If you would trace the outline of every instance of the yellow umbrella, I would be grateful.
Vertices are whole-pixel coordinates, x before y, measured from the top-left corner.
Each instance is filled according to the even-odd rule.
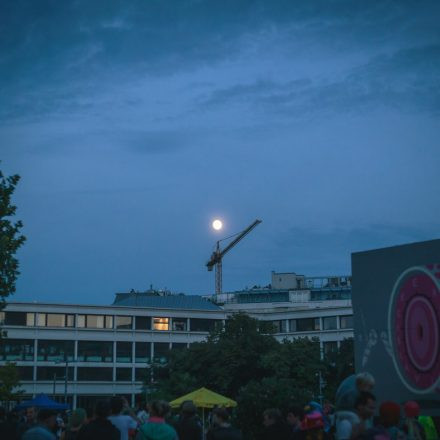
[[[189,400],[193,401],[194,405],[201,408],[225,407],[236,407],[237,403],[233,400],[214,392],[203,387],[183,396],[173,400],[170,404],[172,408],[176,408],[180,406],[183,402]]]
[[[204,410],[205,408],[224,407],[236,407],[237,403],[233,400],[218,394],[203,387],[183,396],[174,400],[169,404],[173,408],[179,407],[184,401],[191,400],[196,407],[202,408],[202,420],[203,438],[205,438],[205,415]]]

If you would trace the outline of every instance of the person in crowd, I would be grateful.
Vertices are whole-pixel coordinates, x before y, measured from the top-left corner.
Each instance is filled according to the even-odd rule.
[[[301,423],[304,416],[304,412],[302,408],[298,406],[290,406],[287,411],[286,420],[291,430],[292,434],[292,440],[302,439]]]
[[[26,412],[24,420],[19,423],[17,427],[17,439],[21,439],[24,433],[29,429],[37,425],[36,416],[37,412],[35,407],[28,407],[30,408],[26,408]]]
[[[208,432],[207,436],[207,440],[242,440],[242,436],[241,431],[231,425],[230,420],[230,416],[226,408],[217,408],[213,410],[212,418],[213,426]]]
[[[280,410],[275,408],[266,409],[263,413],[263,420],[264,430],[262,436],[262,440],[289,440],[291,437],[291,430],[285,421],[283,420],[282,415]]]
[[[177,422],[175,427],[179,438],[179,440],[202,440],[202,427],[200,422],[197,416],[196,408],[193,401],[189,400],[182,403],[181,408],[179,420]]]
[[[61,434],[60,440],[76,440],[78,436],[80,430],[86,421],[86,412],[83,408],[78,408],[73,410],[70,416],[68,421],[66,430]]]
[[[356,388],[359,393],[364,391],[372,393],[373,390],[375,385],[375,380],[374,378],[370,373],[366,372],[362,372],[358,374],[357,373],[355,380]]]
[[[148,421],[140,426],[139,430],[136,436],[136,440],[178,440],[177,434],[173,427],[166,423],[165,418],[170,411],[170,407],[168,403],[164,401],[154,401],[150,404],[149,409],[150,417]]]
[[[420,408],[417,402],[413,401],[407,401],[404,405],[404,410],[405,418],[404,422],[403,429],[407,436],[407,440],[426,440],[425,432],[423,427],[417,419],[420,413]]]
[[[95,406],[94,415],[95,415],[94,419],[80,429],[77,436],[77,440],[96,440],[100,439],[111,440],[120,440],[121,436],[120,431],[107,419],[110,415],[110,403],[106,400],[98,400]]]
[[[118,396],[116,396],[111,398],[110,403],[111,410],[111,414],[108,418],[110,421],[121,433],[120,440],[128,440],[130,435],[136,430],[137,426],[137,421],[135,420],[129,415],[122,414],[124,407],[124,399]]]
[[[385,401],[380,405],[379,412],[380,424],[385,430],[391,440],[404,440],[406,437],[403,431],[399,429],[400,420],[401,416],[401,410],[400,405],[395,402],[391,401]]]
[[[37,424],[27,430],[22,436],[22,440],[56,440],[55,432],[57,427],[56,419],[57,415],[56,411],[48,409],[40,409],[37,416]]]
[[[324,428],[324,423],[323,416],[321,412],[317,410],[313,410],[310,412],[305,414],[302,424],[302,439],[307,440],[327,440],[328,436]]]
[[[355,412],[345,411],[347,412],[339,412],[336,421],[336,436],[337,440],[348,440],[356,437],[370,428],[372,424],[371,421],[376,409],[376,397],[371,393],[363,390],[359,395],[355,403]]]
[[[136,416],[140,424],[143,424],[147,422],[149,417],[149,415],[146,403],[140,403],[136,412]]]

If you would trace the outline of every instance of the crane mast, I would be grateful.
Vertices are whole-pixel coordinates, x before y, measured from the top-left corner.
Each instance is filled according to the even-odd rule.
[[[208,271],[212,271],[215,266],[215,295],[222,293],[222,259],[224,255],[228,252],[249,233],[259,224],[263,221],[257,219],[250,225],[244,230],[236,235],[234,239],[221,251],[220,244],[221,240],[217,240],[215,250],[212,254],[210,260],[206,264]]]

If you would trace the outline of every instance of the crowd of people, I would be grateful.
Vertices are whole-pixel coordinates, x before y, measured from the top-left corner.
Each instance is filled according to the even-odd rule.
[[[147,405],[136,410],[131,409],[124,398],[116,396],[106,400],[101,400],[96,403],[93,414],[88,414],[85,410],[78,408],[69,413],[66,418],[49,409],[27,408],[24,415],[13,411],[8,414],[0,407],[0,440],[243,440],[242,432],[231,424],[231,415],[228,409],[219,407],[212,410],[207,419],[209,425],[204,428],[196,407],[192,401],[183,402],[178,416],[173,416],[169,404],[164,401],[154,401]],[[304,405],[293,405],[283,410],[276,408],[268,408],[261,415],[262,428],[259,440],[432,440],[439,439],[434,423],[430,417],[421,415],[419,405],[414,401],[408,401],[402,406],[392,401],[377,402],[374,393],[374,379],[369,373],[361,373],[343,382],[337,392],[334,405],[327,401],[323,406],[313,400]]]

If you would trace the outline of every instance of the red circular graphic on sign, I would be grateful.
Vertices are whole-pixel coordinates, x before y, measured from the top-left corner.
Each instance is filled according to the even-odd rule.
[[[427,273],[421,270],[414,269],[401,278],[394,290],[391,303],[391,334],[396,366],[401,377],[410,388],[419,392],[428,392],[434,387],[440,376],[440,293],[436,281]]]

